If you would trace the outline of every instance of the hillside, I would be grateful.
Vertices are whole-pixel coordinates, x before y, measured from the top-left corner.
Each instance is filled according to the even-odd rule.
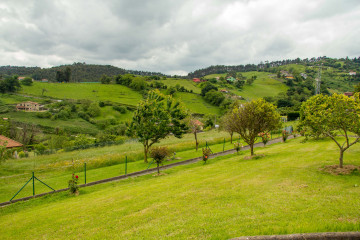
[[[265,154],[265,157],[251,160],[244,160],[244,155],[234,155],[212,159],[205,165],[198,163],[166,170],[164,175],[160,176],[149,175],[81,189],[79,196],[75,197],[62,193],[8,206],[0,209],[0,233],[2,239],[45,238],[62,238],[66,236],[72,239],[86,238],[153,239],[226,239],[247,235],[263,235],[312,232],[360,231],[358,211],[360,204],[357,200],[360,193],[358,174],[346,176],[333,176],[319,170],[323,165],[336,164],[338,151],[332,141],[312,141],[300,144],[301,139],[296,139],[285,144],[279,144],[257,150],[257,154]],[[355,146],[346,152],[346,164],[359,164],[360,146]]]

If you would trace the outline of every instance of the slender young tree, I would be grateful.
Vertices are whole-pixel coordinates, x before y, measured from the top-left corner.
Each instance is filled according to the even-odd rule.
[[[253,147],[257,137],[262,132],[266,132],[277,129],[281,127],[280,116],[273,104],[269,103],[262,99],[258,99],[244,104],[238,107],[233,109],[230,120],[232,127],[250,147],[251,151],[251,155],[254,155]]]
[[[345,151],[353,145],[360,142],[360,93],[356,93],[353,97],[348,97],[344,95],[334,94],[332,96],[322,95],[317,95],[312,97],[302,104],[300,114],[301,114],[300,121],[300,128],[312,136],[318,136],[322,135],[331,138],[339,148],[340,153],[339,160],[339,167],[343,168],[343,156]]]
[[[188,130],[188,128],[184,120],[187,116],[187,114],[179,102],[177,102],[170,96],[163,95],[159,90],[156,89],[149,92],[146,100],[142,101],[138,104],[137,109],[134,113],[132,120],[127,131],[127,135],[136,137],[144,146],[144,161],[147,162],[148,153],[151,146],[156,143],[160,142],[160,140],[165,138],[171,134],[180,139],[184,133]]]

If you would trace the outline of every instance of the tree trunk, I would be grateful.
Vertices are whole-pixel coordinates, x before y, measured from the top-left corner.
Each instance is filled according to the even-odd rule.
[[[231,139],[231,145],[232,143],[233,133],[230,133]]]
[[[197,138],[197,131],[194,132],[194,133],[196,144],[196,151],[198,151],[198,146],[199,144]]]
[[[147,157],[148,153],[148,146],[144,144],[144,162],[147,163],[148,163]]]
[[[158,176],[160,174],[159,163],[158,161],[157,163],[157,168]]]
[[[251,154],[252,157],[254,154],[254,144],[250,144]]]
[[[340,152],[339,165],[340,168],[343,168],[343,158],[344,150],[342,149],[340,149]]]

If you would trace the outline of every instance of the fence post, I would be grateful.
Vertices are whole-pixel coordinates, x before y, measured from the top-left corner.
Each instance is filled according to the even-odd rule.
[[[125,175],[127,175],[127,156],[125,156]]]
[[[84,175],[85,185],[86,183],[86,162],[84,162]]]
[[[224,137],[223,147],[223,151],[224,153],[225,145],[225,139]]]
[[[33,197],[35,194],[35,183],[34,185],[35,181],[34,172],[32,172],[33,188]]]

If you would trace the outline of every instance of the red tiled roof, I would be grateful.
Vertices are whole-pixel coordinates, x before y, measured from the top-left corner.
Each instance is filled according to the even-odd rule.
[[[196,118],[194,121],[193,119],[193,124],[199,126],[203,126],[204,124],[198,120]]]
[[[0,144],[3,145],[5,141],[6,143],[7,141],[6,148],[21,147],[24,145],[18,142],[8,138],[2,135],[0,135]]]

